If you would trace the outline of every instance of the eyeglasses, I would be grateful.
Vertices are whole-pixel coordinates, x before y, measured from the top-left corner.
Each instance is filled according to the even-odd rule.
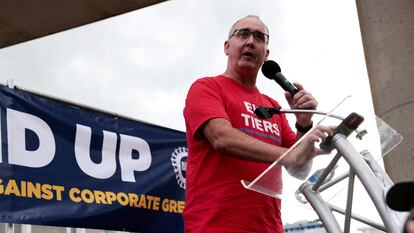
[[[233,33],[229,38],[229,39],[234,36],[239,37],[237,38],[245,39],[250,38],[250,37],[252,34],[255,41],[263,43],[268,43],[269,37],[269,35],[259,31],[250,31],[250,30],[246,28],[241,28],[243,29],[235,29]]]

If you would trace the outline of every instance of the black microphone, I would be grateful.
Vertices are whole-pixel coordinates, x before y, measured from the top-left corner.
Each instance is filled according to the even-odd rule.
[[[298,89],[291,83],[287,80],[281,72],[281,68],[280,67],[275,61],[271,60],[266,60],[262,66],[261,70],[265,77],[275,80],[284,90],[288,92],[293,96],[298,92]]]
[[[262,119],[267,119],[271,118],[274,114],[280,114],[280,108],[267,108],[263,106],[258,106],[254,111],[255,115]]]
[[[394,184],[394,185],[388,192],[386,196],[386,201],[389,207],[394,210],[399,211],[411,211],[412,208],[414,208],[414,182],[406,181],[407,182],[402,182]]]

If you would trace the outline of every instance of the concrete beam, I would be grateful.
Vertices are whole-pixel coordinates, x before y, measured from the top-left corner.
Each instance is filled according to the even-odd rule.
[[[384,161],[386,170],[394,182],[409,180],[414,180],[414,131],[414,1],[410,0],[356,0],[368,73],[376,116],[377,115],[403,135],[404,139],[402,143],[387,156]]]
[[[139,9],[147,6],[166,1],[164,0],[124,0],[120,1],[108,0],[72,0],[68,1],[54,0],[14,0],[10,1],[0,1],[0,48],[2,48],[55,33],[111,17]]]

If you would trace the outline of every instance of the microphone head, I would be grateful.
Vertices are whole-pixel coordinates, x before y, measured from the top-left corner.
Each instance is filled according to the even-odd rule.
[[[414,182],[402,182],[400,183],[396,183],[388,192],[386,196],[386,201],[389,207],[394,210],[399,211],[410,211],[414,206]]]
[[[272,60],[268,60],[264,62],[261,69],[264,76],[270,79],[274,79],[276,74],[277,73],[281,72],[281,68],[280,67],[275,61]]]
[[[262,106],[257,107],[254,111],[255,115],[260,118],[263,119],[267,119],[271,118],[273,114],[272,114],[267,110],[268,109]]]

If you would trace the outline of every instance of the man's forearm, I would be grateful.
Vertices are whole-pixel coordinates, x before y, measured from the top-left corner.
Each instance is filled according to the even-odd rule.
[[[203,130],[204,135],[214,148],[222,151],[232,156],[247,160],[262,162],[273,162],[283,154],[288,149],[281,147],[275,146],[250,136],[232,127],[228,121],[220,118],[216,118],[209,121],[206,125]],[[285,161],[281,162],[285,164]]]

